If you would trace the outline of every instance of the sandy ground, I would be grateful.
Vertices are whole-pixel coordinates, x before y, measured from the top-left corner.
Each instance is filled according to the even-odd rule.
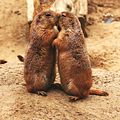
[[[119,7],[109,8],[97,7],[97,13],[92,13],[90,16],[95,19],[95,24],[88,27],[90,31],[89,38],[86,39],[89,55],[90,53],[93,72],[93,76],[94,82],[93,87],[105,90],[110,94],[106,97],[94,96],[89,96],[89,98],[72,103],[68,102],[68,95],[67,95],[61,91],[55,90],[57,91],[50,91],[47,97],[44,97],[33,94],[28,93],[24,85],[23,72],[23,63],[19,62],[16,56],[19,54],[24,55],[25,50],[27,42],[28,29],[26,12],[27,10],[25,1],[21,0],[13,0],[9,1],[5,0],[0,2],[0,6],[1,10],[0,11],[0,59],[4,59],[8,61],[8,63],[0,66],[0,120],[119,120],[120,118],[120,43],[119,45],[120,39],[120,21],[115,21],[110,24],[104,24],[101,20],[103,14],[109,12],[115,16],[119,17],[120,9]],[[59,81],[59,77],[57,73],[56,81]]]

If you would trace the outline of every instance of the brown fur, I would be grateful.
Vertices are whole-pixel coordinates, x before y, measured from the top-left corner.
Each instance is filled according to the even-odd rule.
[[[72,100],[76,100],[81,98],[85,98],[88,97],[89,94],[104,95],[108,95],[106,92],[98,90],[90,90],[91,87],[93,82],[92,79],[92,72],[90,63],[88,55],[86,48],[84,37],[83,35],[79,21],[77,17],[71,13],[65,12],[63,12],[59,20],[59,27],[61,30],[59,34],[57,39],[54,40],[53,45],[55,45],[58,49],[58,67],[60,75],[61,80],[61,84],[63,88],[64,91],[68,94],[74,96],[78,96],[76,97],[78,98],[74,97],[69,98]]]
[[[40,93],[40,91],[48,91],[48,90],[55,79],[55,57],[56,59],[55,52],[55,48],[51,48],[53,47],[51,45],[53,41],[57,36],[58,32],[53,28],[56,24],[58,20],[58,14],[52,11],[45,11],[38,14],[33,21],[30,31],[30,42],[28,50],[25,57],[24,64],[24,78],[26,82],[27,88],[28,91],[31,92],[36,93]],[[44,92],[43,93],[44,95]]]

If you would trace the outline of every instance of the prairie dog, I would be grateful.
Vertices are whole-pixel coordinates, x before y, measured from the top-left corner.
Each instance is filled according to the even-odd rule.
[[[24,60],[24,78],[26,82],[28,92],[37,93],[42,95],[46,95],[45,91],[46,92],[47,92],[53,83],[55,79],[55,63],[56,55],[55,48],[53,48],[51,44],[52,44],[53,40],[57,37],[58,32],[54,29],[54,27],[57,23],[58,19],[58,14],[52,11],[45,11],[38,13],[35,17],[32,23],[30,31],[30,42],[29,47]]]
[[[79,99],[81,98],[85,98],[89,96],[89,94],[96,95],[104,96],[108,95],[108,93],[104,91],[92,89],[90,89],[92,86],[93,81],[92,78],[92,73],[91,66],[89,58],[86,47],[85,41],[81,27],[80,23],[78,19],[74,14],[67,12],[63,12],[60,17],[59,20],[59,27],[61,30],[59,34],[58,35],[57,40],[56,38],[53,42],[53,46],[55,45],[58,50],[58,68],[60,75],[61,83],[62,87],[65,92],[74,97],[70,97],[70,101],[74,101]]]

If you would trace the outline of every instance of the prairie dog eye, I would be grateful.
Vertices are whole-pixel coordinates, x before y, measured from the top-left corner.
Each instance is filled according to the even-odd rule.
[[[66,13],[62,13],[62,17],[66,17]]]
[[[51,17],[51,13],[47,12],[45,15],[49,17],[50,15]]]

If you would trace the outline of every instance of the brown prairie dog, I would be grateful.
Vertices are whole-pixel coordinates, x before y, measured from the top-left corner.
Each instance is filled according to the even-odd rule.
[[[51,45],[53,41],[57,36],[57,33],[54,27],[57,23],[58,19],[58,14],[52,11],[43,11],[36,15],[32,23],[30,31],[30,42],[29,47],[26,54],[24,62],[24,78],[26,82],[28,92],[37,93],[42,95],[46,95],[45,91],[46,92],[49,90],[55,79],[55,58],[56,60],[55,49]]]
[[[54,40],[53,45],[55,45],[58,50],[58,68],[60,75],[61,83],[62,87],[65,92],[74,97],[70,97],[70,100],[77,100],[81,98],[85,98],[89,96],[89,94],[99,95],[103,96],[108,95],[108,93],[104,91],[91,89],[93,81],[92,80],[92,73],[91,66],[85,43],[85,41],[82,30],[81,29],[80,23],[78,19],[74,14],[67,12],[63,12],[59,19],[59,26],[61,30],[57,38],[57,39]]]

